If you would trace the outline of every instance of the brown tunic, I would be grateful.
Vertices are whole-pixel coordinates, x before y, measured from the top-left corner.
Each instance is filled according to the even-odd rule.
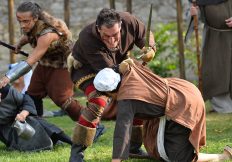
[[[34,70],[33,73],[30,84],[28,88],[27,93],[32,96],[35,102],[38,115],[42,116],[43,112],[43,108],[39,101],[45,97],[49,96],[55,104],[65,110],[68,114],[74,121],[78,120],[81,106],[77,101],[72,98],[73,94],[73,89],[74,85],[71,80],[70,75],[67,69],[67,57],[71,51],[70,49],[71,45],[71,40],[69,40],[68,36],[60,34],[54,27],[52,27],[40,20],[38,20],[30,33],[28,33],[29,42],[34,49],[37,45],[37,39],[41,36],[47,33],[56,33],[59,35],[59,39],[57,41],[53,41],[49,46],[47,50],[43,56],[39,61],[39,63]]]
[[[205,111],[205,106],[201,94],[196,86],[191,83],[181,79],[175,78],[169,78],[165,79],[158,76],[154,74],[148,69],[140,65],[135,65],[137,66],[132,67],[130,71],[123,76],[120,88],[118,94],[118,100],[133,99],[142,101],[163,107],[165,107],[165,115],[175,122],[188,128],[191,130],[189,140],[195,149],[196,153],[200,153],[199,152],[200,147],[206,145],[206,134]],[[150,154],[157,157],[157,149],[156,142],[150,142],[157,138],[156,132],[158,127],[157,126],[158,122],[154,122],[157,123],[151,127],[148,122],[145,125],[144,143],[147,150]]]
[[[66,64],[67,57],[71,52],[71,46],[72,44],[71,40],[68,39],[63,36],[54,28],[48,25],[42,21],[40,20],[38,20],[30,33],[27,34],[28,38],[29,38],[29,42],[33,48],[35,48],[37,44],[37,38],[41,36],[48,33],[57,33],[60,37],[60,39],[51,43],[43,57],[41,58],[39,62],[41,65],[56,68],[67,68],[67,62]]]
[[[83,66],[77,70],[73,70],[72,75],[72,79],[74,83],[76,83],[77,88],[81,83],[87,80],[94,77],[97,72],[106,67],[113,67],[113,66],[121,63],[127,56],[127,52],[133,48],[134,44],[140,48],[144,47],[145,43],[145,28],[144,24],[132,15],[128,13],[124,12],[119,12],[122,20],[121,33],[121,41],[119,45],[119,49],[117,52],[113,52],[109,51],[105,45],[101,40],[98,32],[97,31],[95,22],[89,25],[82,30],[79,35],[79,38],[75,44],[73,50],[73,56],[83,64]]]
[[[228,0],[222,3],[214,5],[208,5],[201,8],[201,12],[203,16],[205,23],[205,38],[203,46],[202,57],[202,71],[203,91],[203,95],[204,99],[209,99],[215,96],[223,94],[228,93],[232,94],[232,88],[231,84],[232,80],[231,70],[232,60],[232,50],[231,52],[232,44],[232,28],[230,28],[226,25],[225,20],[232,17],[232,0]]]

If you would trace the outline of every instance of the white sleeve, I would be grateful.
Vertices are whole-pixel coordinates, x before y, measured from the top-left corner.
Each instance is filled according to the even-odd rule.
[[[26,92],[30,83],[31,78],[32,74],[32,70],[31,70],[26,74],[24,76],[24,87],[22,91],[23,94]]]

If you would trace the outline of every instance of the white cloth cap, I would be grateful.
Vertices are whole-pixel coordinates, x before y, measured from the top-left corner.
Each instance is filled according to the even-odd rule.
[[[95,78],[93,83],[94,83],[95,88],[99,91],[103,91],[107,92],[115,90],[117,88],[118,84],[119,83],[121,79],[120,78],[120,74],[116,73],[113,69],[109,68],[104,68],[103,70],[99,71]]]

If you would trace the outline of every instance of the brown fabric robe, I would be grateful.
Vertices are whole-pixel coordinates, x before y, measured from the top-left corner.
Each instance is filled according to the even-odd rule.
[[[201,11],[202,17],[205,22],[205,38],[202,51],[202,75],[203,91],[203,95],[204,99],[209,99],[215,96],[220,95],[226,93],[230,93],[232,96],[232,88],[231,84],[232,80],[231,70],[232,58],[232,50],[231,52],[232,44],[232,28],[230,28],[226,25],[225,20],[232,17],[232,1],[229,0],[219,4],[211,5],[201,6]]]
[[[123,75],[120,88],[118,94],[118,100],[131,99],[139,100],[156,105],[163,107],[165,107],[165,113],[167,117],[176,122],[190,129],[191,133],[189,139],[189,140],[195,149],[196,153],[200,153],[199,152],[200,147],[206,145],[206,134],[205,111],[205,107],[203,99],[199,91],[196,86],[189,82],[181,79],[175,78],[162,78],[157,75],[153,74],[150,70],[145,67],[141,65],[136,65],[132,67],[130,71]],[[157,157],[157,150],[156,141],[152,143],[156,138],[157,134],[157,126],[158,122],[154,120],[147,121],[144,126],[144,143],[147,150],[150,155]]]

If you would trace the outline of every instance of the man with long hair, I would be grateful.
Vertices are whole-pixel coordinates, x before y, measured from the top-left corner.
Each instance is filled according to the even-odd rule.
[[[75,121],[78,119],[80,111],[82,107],[77,101],[73,99],[73,89],[74,87],[67,69],[67,65],[66,60],[71,51],[72,42],[71,33],[68,29],[65,23],[61,20],[54,17],[50,15],[46,12],[42,10],[38,4],[30,2],[22,2],[18,7],[16,12],[16,16],[21,28],[22,36],[18,42],[16,46],[16,53],[23,46],[29,43],[33,49],[31,53],[25,61],[21,61],[13,68],[6,73],[4,77],[1,78],[0,84],[0,88],[4,86],[8,83],[14,81],[21,76],[27,73],[31,68],[34,65],[38,62],[37,66],[34,70],[27,92],[32,98],[36,106],[37,112],[39,116],[43,115],[42,99],[47,96],[49,96],[55,104],[65,110],[70,117]]]

